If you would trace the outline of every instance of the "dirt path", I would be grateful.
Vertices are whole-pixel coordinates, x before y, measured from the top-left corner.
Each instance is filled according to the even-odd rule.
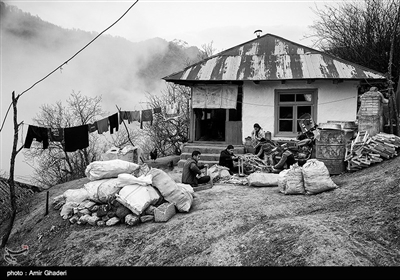
[[[400,176],[397,171],[400,161],[400,156],[359,172],[332,177],[340,188],[313,196],[297,195],[282,195],[276,187],[255,187],[217,184],[212,189],[196,192],[190,213],[179,213],[166,223],[147,223],[132,227],[121,225],[109,227],[99,227],[72,225],[62,219],[57,210],[51,209],[49,214],[44,218],[44,192],[35,198],[31,212],[26,216],[19,217],[9,245],[12,249],[24,244],[29,245],[29,254],[18,259],[21,265],[36,266],[175,266],[357,266],[395,266],[400,264],[400,201],[399,190]],[[53,187],[50,191],[51,198],[67,189],[81,187],[88,179]],[[180,178],[180,169],[170,171],[171,177]]]

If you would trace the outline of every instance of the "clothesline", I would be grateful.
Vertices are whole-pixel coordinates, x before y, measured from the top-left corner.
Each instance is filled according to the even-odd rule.
[[[153,118],[153,113],[157,114],[162,112],[161,106],[156,108],[137,111],[119,111],[109,116],[91,123],[78,126],[64,128],[44,127],[28,124],[28,129],[25,141],[23,144],[24,148],[30,148],[34,139],[38,142],[43,142],[43,149],[47,149],[49,145],[49,142],[60,142],[66,152],[73,152],[79,149],[83,149],[89,147],[89,134],[98,131],[99,135],[108,131],[112,134],[119,129],[119,125],[126,119],[130,123],[136,121],[140,122],[140,128],[143,129],[143,122],[149,121],[152,126]],[[179,112],[179,107],[175,104],[170,104],[165,107],[166,115],[170,117],[176,116]]]

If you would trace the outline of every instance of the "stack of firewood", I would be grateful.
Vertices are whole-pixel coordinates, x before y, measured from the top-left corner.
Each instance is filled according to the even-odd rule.
[[[387,134],[382,132],[378,134],[370,137],[367,131],[358,132],[357,136],[346,149],[345,161],[349,162],[348,163],[347,170],[351,171],[355,171],[369,166],[374,163],[380,162],[387,159],[397,156],[397,150],[400,146],[400,137],[392,134]]]
[[[257,171],[266,172],[271,172],[271,167],[269,166],[262,160],[256,155],[248,153],[247,154],[241,155],[239,156],[242,158],[243,162],[243,167],[244,171],[246,174],[250,174]]]

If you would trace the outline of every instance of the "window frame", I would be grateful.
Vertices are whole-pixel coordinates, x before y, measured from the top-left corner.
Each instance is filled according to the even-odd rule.
[[[294,137],[298,136],[297,129],[297,108],[300,106],[311,106],[311,115],[315,123],[317,123],[317,110],[318,88],[310,88],[304,89],[275,89],[275,99],[274,114],[275,118],[274,123],[274,135],[278,137]],[[292,130],[291,132],[279,131],[279,110],[280,106],[293,106],[293,115],[292,120],[293,118]],[[308,94],[306,93],[312,94],[312,101],[296,101],[280,102],[280,95],[283,94],[287,95],[290,94]]]

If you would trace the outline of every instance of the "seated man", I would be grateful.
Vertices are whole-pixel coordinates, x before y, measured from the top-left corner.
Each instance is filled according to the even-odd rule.
[[[238,172],[238,167],[234,165],[234,161],[238,161],[238,157],[233,154],[234,147],[232,145],[228,145],[226,149],[220,152],[219,165],[222,166],[228,167],[231,175]]]
[[[288,168],[295,163],[296,163],[296,161],[292,152],[288,149],[286,144],[281,145],[283,146],[278,146],[275,150],[276,155],[280,156],[281,157],[278,163],[273,166],[272,171],[272,172],[277,173],[278,173],[284,169],[285,162]]]
[[[183,167],[182,176],[182,183],[189,184],[194,188],[198,186],[199,184],[203,184],[209,182],[210,180],[210,176],[199,176],[202,174],[201,169],[202,169],[209,166],[207,164],[203,165],[198,165],[198,161],[200,158],[201,151],[193,151],[191,157],[187,159]]]

